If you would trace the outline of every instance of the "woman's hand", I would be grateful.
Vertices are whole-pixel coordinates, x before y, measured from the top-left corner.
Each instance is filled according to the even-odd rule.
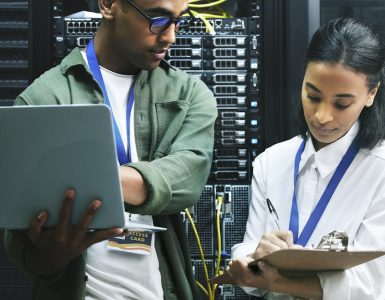
[[[232,260],[227,267],[226,272],[233,280],[236,284],[241,286],[259,288],[269,290],[275,292],[288,294],[300,297],[315,299],[322,299],[323,292],[318,277],[315,275],[296,276],[292,277],[283,275],[273,266],[262,260],[264,256],[281,249],[296,248],[302,247],[293,244],[293,237],[291,231],[279,231],[265,233],[262,237],[255,251],[248,257],[240,258]],[[253,260],[260,260],[257,262],[258,272],[252,271],[248,265]]]
[[[286,231],[280,230],[278,231],[270,232],[263,235],[255,251],[251,256],[255,260],[259,259],[264,256],[281,249],[286,249],[294,247],[293,240],[293,235],[291,231]]]
[[[281,249],[294,248],[292,231],[284,231],[280,230],[278,231],[270,232],[263,235],[255,251],[248,257],[232,260],[229,264],[227,270],[226,270],[238,285],[268,289],[275,282],[283,278],[279,273],[276,268],[263,261],[259,261],[258,264],[259,271],[257,272],[251,270],[248,266],[249,262],[260,259],[264,256]]]
[[[278,270],[267,263],[262,261],[258,262],[259,273],[256,273],[249,268],[248,263],[255,260],[249,256],[244,258],[231,260],[226,270],[226,272],[230,275],[237,285],[256,288],[269,289],[273,286],[275,282],[280,282],[283,278],[278,271]]]

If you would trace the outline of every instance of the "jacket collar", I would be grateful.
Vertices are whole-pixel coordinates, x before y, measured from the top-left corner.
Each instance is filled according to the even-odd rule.
[[[61,71],[63,75],[66,75],[70,69],[78,67],[83,67],[91,76],[91,73],[88,67],[81,54],[80,49],[76,47],[65,57],[63,59],[60,65]]]
[[[314,163],[322,179],[323,179],[333,172],[336,169],[342,158],[353,141],[357,134],[359,129],[359,122],[356,122],[345,135],[336,141],[324,147],[316,152],[311,138],[310,134],[308,134],[304,151],[302,154],[299,169],[299,173],[309,163]]]

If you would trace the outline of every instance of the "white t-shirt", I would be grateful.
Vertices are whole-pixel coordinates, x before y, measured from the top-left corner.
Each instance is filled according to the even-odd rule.
[[[153,236],[150,255],[144,255],[111,251],[106,249],[107,241],[100,242],[88,248],[86,259],[86,274],[88,279],[86,283],[86,300],[92,300],[115,299],[113,300],[141,299],[156,300],[163,299],[163,293],[159,268],[159,263],[155,248],[155,233]],[[135,77],[131,75],[124,75],[115,73],[104,68],[100,68],[106,88],[110,103],[125,149],[127,150],[126,111],[127,103],[130,87],[134,83]],[[132,163],[138,161],[135,143],[133,115],[134,109],[132,109],[130,120],[130,151]],[[131,214],[132,221],[153,225],[153,221],[152,216],[146,216]],[[87,63],[86,52],[82,52],[83,57]]]
[[[361,149],[348,169],[342,179],[324,212],[307,245],[317,245],[324,235],[334,230],[345,231],[349,238],[349,250],[362,250],[366,249],[379,250],[385,250],[385,143],[371,150]],[[294,159],[303,138],[297,137],[273,146],[257,157],[253,165],[252,196],[244,242],[233,246],[232,251],[233,258],[246,256],[255,250],[263,234],[277,229],[273,218],[269,213],[266,203],[266,198],[270,199],[278,213],[281,229],[288,230],[289,226],[293,192]],[[316,152],[310,138],[307,139],[305,148],[301,158],[297,187],[297,196],[299,215],[299,233],[300,233],[325,189],[336,168],[358,131],[359,126],[357,122],[344,137]],[[323,300],[337,299],[342,300],[385,299],[385,256],[345,271],[322,273],[318,273],[323,291]],[[269,292],[265,299],[296,299],[287,295]],[[244,288],[248,293],[262,296],[267,291],[251,288]]]

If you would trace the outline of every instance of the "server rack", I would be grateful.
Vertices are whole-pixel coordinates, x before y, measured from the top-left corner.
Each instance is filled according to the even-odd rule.
[[[4,1],[0,2],[0,106],[5,106],[12,105],[15,97],[28,85],[30,74],[30,68],[29,61],[30,57],[29,32],[30,18],[28,1],[22,1]],[[15,268],[6,257],[4,247],[2,242],[3,238],[3,233],[0,229],[0,300],[4,299],[9,299],[22,300],[31,298],[31,282],[27,279],[19,272]],[[5,128],[0,128],[0,130],[8,130]]]
[[[14,265],[8,260],[5,253],[5,249],[2,242],[3,238],[3,233],[4,232],[0,231],[0,300],[10,300],[8,299],[17,300],[24,300],[32,298],[32,282],[16,269]]]
[[[19,93],[28,85],[29,73],[29,47],[28,43],[29,41],[28,30],[29,26],[28,5],[28,1],[10,1],[0,3],[0,92],[0,105],[12,105],[14,97]]]
[[[231,246],[243,240],[248,212],[252,166],[252,161],[259,152],[264,149],[263,124],[263,102],[261,98],[262,76],[262,9],[261,2],[255,2],[256,17],[250,18],[208,19],[216,33],[207,33],[205,24],[198,20],[192,20],[188,29],[179,33],[175,44],[168,54],[168,62],[205,82],[216,98],[218,111],[218,116],[215,127],[215,136],[214,157],[208,183],[197,204],[189,210],[198,233],[203,251],[203,256],[198,248],[191,221],[187,218],[185,223],[189,238],[195,277],[202,285],[206,286],[204,263],[210,277],[216,273],[218,262],[223,269],[230,258]],[[240,288],[231,285],[223,285],[216,291],[217,299],[250,299]],[[218,199],[222,199],[221,205]],[[205,297],[203,292],[201,298]]]

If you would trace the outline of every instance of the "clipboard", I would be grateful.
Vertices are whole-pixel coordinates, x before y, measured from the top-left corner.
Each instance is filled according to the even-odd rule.
[[[300,275],[331,271],[340,271],[348,269],[377,258],[384,255],[385,251],[333,251],[317,249],[282,249],[265,256],[258,260],[253,261],[249,263],[250,267],[256,266],[258,261],[262,260],[267,262],[278,269],[281,273],[293,275]],[[236,284],[226,271],[225,273],[210,279],[210,283],[223,284]]]

